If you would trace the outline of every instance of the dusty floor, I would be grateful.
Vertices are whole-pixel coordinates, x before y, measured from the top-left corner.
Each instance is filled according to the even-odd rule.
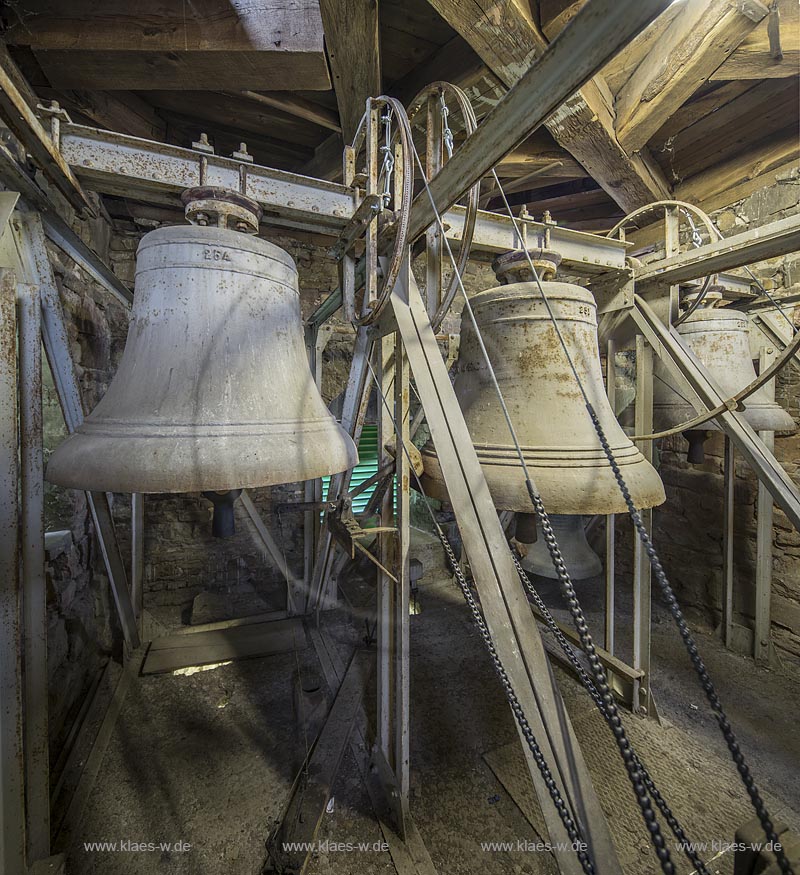
[[[256,875],[264,857],[263,842],[286,797],[297,761],[298,740],[292,716],[292,674],[316,669],[316,653],[310,645],[299,652],[238,662],[189,677],[159,676],[138,678],[125,702],[83,821],[69,848],[69,875]],[[412,813],[439,873],[555,873],[553,861],[543,853],[482,851],[480,842],[512,842],[537,836],[506,788],[514,786],[517,736],[513,720],[461,597],[451,582],[443,582],[422,590],[422,613],[412,618]],[[654,687],[665,726],[630,716],[626,719],[653,774],[678,794],[673,803],[696,840],[733,839],[732,827],[750,817],[744,796],[668,615],[657,607],[654,619]],[[751,661],[725,653],[709,631],[698,634],[701,649],[759,783],[773,808],[799,826],[800,798],[800,735],[796,729],[800,679],[756,668]],[[352,756],[348,750],[336,784],[332,813],[325,815],[319,839],[375,843],[382,838]],[[598,755],[604,804],[617,814],[616,839],[623,826],[625,875],[645,875],[656,870],[627,795],[624,804],[614,800],[612,792],[626,793],[619,760]],[[310,863],[309,873],[387,873],[395,871],[387,851],[317,853]],[[594,709],[573,681],[559,672],[565,699],[578,731],[600,752],[609,735],[596,729]],[[326,615],[326,623],[344,653],[363,636],[364,623],[348,624],[342,612]],[[89,850],[84,843],[125,841],[187,843],[189,850]],[[594,617],[600,606],[597,584],[582,584],[586,611]],[[354,583],[347,591],[356,609],[369,606],[369,588]],[[554,585],[539,581],[547,602],[559,604]],[[502,784],[485,757],[506,763]],[[719,858],[715,870],[729,873],[730,858]],[[685,859],[675,858],[681,873],[691,871]],[[731,830],[730,835],[698,834],[703,830]]]

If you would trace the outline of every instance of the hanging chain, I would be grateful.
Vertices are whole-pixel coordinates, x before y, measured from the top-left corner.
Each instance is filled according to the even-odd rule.
[[[384,113],[381,117],[384,127],[384,144],[380,147],[380,151],[383,156],[383,161],[381,169],[381,173],[383,174],[384,184],[382,195],[384,207],[388,207],[392,196],[392,189],[391,185],[395,162],[392,144],[392,132],[391,128],[392,114],[391,107],[387,106]]]
[[[442,138],[448,157],[452,158],[454,147],[454,137],[448,121],[449,113],[449,109],[446,102],[443,90],[440,95]]]
[[[721,731],[763,830],[771,843],[781,872],[785,875],[794,875],[794,871],[780,843],[769,814],[739,746],[735,735],[685,619],[639,512],[635,505],[607,439],[599,419],[591,404],[587,402],[587,409],[601,443],[649,561],[680,634]]]
[[[516,554],[512,550],[512,557],[519,576],[530,598],[544,618],[545,623],[604,718],[610,722],[610,715],[602,697],[551,613],[522,566]],[[697,875],[709,875],[707,868],[696,852],[692,843],[635,751],[631,745],[631,753],[636,761],[647,789],[692,864]]]

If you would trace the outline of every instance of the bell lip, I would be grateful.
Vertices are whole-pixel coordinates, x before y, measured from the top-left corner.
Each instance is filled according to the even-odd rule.
[[[748,405],[747,398],[744,402],[745,410],[740,414],[754,431],[772,431],[787,435],[796,433],[800,427],[789,413],[776,402]],[[653,412],[654,429],[659,430],[672,429],[695,418],[697,414],[693,407],[667,404],[655,404]],[[720,431],[723,430],[714,418],[699,425],[702,430]]]
[[[567,484],[563,466],[541,467],[529,465],[530,472],[548,513],[555,515],[579,515],[627,513],[628,508],[611,469],[607,464],[582,467],[586,481],[591,483],[591,491],[577,483]],[[481,466],[496,509],[530,514],[534,510],[519,466],[491,466],[482,462]],[[664,485],[656,470],[637,452],[639,458],[633,458],[628,462],[620,461],[620,469],[637,508],[645,509],[661,505],[666,501]],[[449,496],[437,456],[423,451],[424,472],[420,479],[425,494],[440,501],[449,501]]]
[[[144,251],[153,247],[173,243],[178,240],[193,241],[216,241],[220,246],[224,238],[229,238],[223,245],[273,259],[280,262],[296,273],[297,267],[294,258],[285,250],[275,244],[256,235],[242,233],[226,228],[186,224],[176,224],[154,229],[142,237],[137,248],[137,260]]]
[[[174,457],[182,441],[163,439],[156,440],[132,436],[127,438],[102,436],[77,431],[68,437],[56,448],[46,468],[45,480],[59,486],[87,491],[154,494],[187,493],[261,487],[305,481],[342,472],[358,465],[358,451],[351,437],[337,425],[338,433],[330,428],[316,437],[323,449],[308,459],[289,459],[286,441],[263,442],[261,458],[253,458],[255,440],[249,438],[207,439],[203,447],[206,457],[192,466],[179,467]],[[227,466],[219,460],[236,460]]]

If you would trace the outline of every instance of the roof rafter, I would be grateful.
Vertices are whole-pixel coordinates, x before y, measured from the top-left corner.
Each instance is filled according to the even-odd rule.
[[[545,124],[557,142],[574,156],[623,209],[631,210],[668,194],[669,187],[659,168],[645,154],[628,156],[614,134],[614,114],[611,96],[600,77],[596,77],[557,110]],[[512,87],[534,59],[545,51],[547,43],[522,5],[514,0],[499,0],[490,4],[478,0],[429,0],[432,6],[470,45],[507,88]]]
[[[768,13],[767,7],[757,0],[689,0],[658,43],[643,59],[617,96],[615,104],[617,138],[628,153],[640,150],[674,112],[703,84]]]

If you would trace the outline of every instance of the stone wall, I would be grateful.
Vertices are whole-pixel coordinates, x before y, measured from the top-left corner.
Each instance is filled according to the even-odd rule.
[[[655,543],[677,590],[682,606],[701,612],[712,625],[721,620],[722,574],[723,477],[722,472],[723,438],[718,432],[706,444],[706,463],[695,467],[685,461],[687,443],[679,436],[659,442],[660,471],[666,487],[667,503],[655,512]],[[800,663],[800,537],[777,506],[774,512],[773,545],[772,626],[773,641],[784,659]],[[739,458],[736,464],[735,511],[735,621],[752,629],[755,582],[757,480],[747,464]],[[800,207],[800,180],[796,172],[786,174],[770,187],[759,191],[713,216],[726,237],[796,213]],[[800,291],[800,256],[796,254],[753,265],[754,271],[766,288],[777,295]],[[776,399],[800,422],[800,371],[791,365],[782,371],[776,383]],[[792,436],[775,436],[775,456],[800,487],[800,433]],[[789,312],[800,314],[800,308],[789,308]]]

